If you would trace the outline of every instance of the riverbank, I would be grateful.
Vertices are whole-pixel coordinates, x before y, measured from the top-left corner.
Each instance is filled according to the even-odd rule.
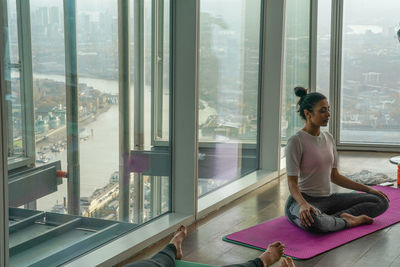
[[[110,177],[119,167],[119,156],[118,149],[119,145],[118,132],[118,105],[110,105],[108,109],[98,113],[95,120],[88,120],[82,123],[80,128],[87,128],[81,134],[94,133],[88,138],[80,143],[79,152],[80,182],[80,197],[90,197],[96,189],[102,188],[110,182]],[[63,178],[63,183],[59,185],[56,192],[42,198],[38,199],[37,204],[38,210],[50,211],[55,204],[63,203],[64,197],[67,197],[67,180]],[[55,152],[49,151],[45,154],[50,158],[50,162],[60,160],[61,162],[62,170],[67,170],[67,151],[65,148],[63,151]],[[54,135],[45,142],[40,144],[40,147],[54,143],[58,140],[62,140],[67,137],[65,129],[61,135]]]

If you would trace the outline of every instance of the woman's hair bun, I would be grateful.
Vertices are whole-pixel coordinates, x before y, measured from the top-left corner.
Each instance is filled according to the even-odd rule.
[[[307,95],[307,89],[306,89],[303,87],[295,87],[294,89],[295,95],[301,98],[302,97],[306,95]]]

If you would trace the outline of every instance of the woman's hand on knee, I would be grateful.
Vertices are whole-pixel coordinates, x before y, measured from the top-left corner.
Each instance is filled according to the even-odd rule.
[[[316,216],[318,214],[316,209],[313,206],[306,202],[306,203],[300,205],[299,216],[301,223],[306,227],[310,227],[314,222],[314,218],[313,218],[311,213],[313,212]]]
[[[385,199],[387,199],[388,203],[390,201],[387,195],[381,191],[375,189],[371,187],[367,192],[368,193],[376,195],[381,197]]]

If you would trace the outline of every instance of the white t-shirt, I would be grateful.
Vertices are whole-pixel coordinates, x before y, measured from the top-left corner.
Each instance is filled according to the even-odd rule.
[[[332,136],[330,133],[321,131],[319,136],[314,136],[303,130],[300,130],[288,140],[286,151],[286,160],[287,176],[298,176],[298,183],[300,191],[311,196],[329,196],[331,193],[331,185],[330,180],[332,168],[337,168],[337,153],[335,144]]]

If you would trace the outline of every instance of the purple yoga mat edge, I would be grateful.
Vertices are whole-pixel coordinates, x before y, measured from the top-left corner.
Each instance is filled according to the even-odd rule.
[[[320,252],[308,257],[299,257],[301,256],[296,257],[296,256],[284,253],[284,256],[289,257],[296,260],[305,260],[310,259],[324,253],[332,250],[343,245],[350,243],[356,240],[369,235],[386,228],[394,224],[398,223],[399,222],[395,222],[382,228],[376,230],[364,235],[360,236],[349,241],[338,245],[326,250]],[[236,244],[250,248],[256,249],[261,251],[265,251],[267,249],[256,246],[250,245],[242,242],[233,240],[228,238],[228,235],[222,238],[222,240],[231,243]]]
[[[394,202],[394,200],[400,199],[400,192],[397,188],[379,187],[379,186],[375,188],[386,192],[392,201],[391,206],[392,217],[389,216],[389,222],[388,219],[388,214],[385,213],[382,215],[377,217],[377,221],[372,226],[360,226],[356,228],[348,229],[334,233],[310,236],[312,235],[289,223],[284,216],[279,217],[268,221],[245,229],[225,236],[223,240],[234,243],[262,250],[266,249],[266,246],[270,243],[279,239],[278,237],[274,240],[269,239],[263,243],[263,246],[257,245],[257,243],[264,232],[260,231],[257,235],[250,236],[252,232],[257,232],[257,229],[261,228],[262,230],[264,224],[272,224],[271,228],[275,230],[279,228],[273,223],[281,225],[282,223],[284,227],[290,227],[294,234],[300,234],[300,239],[302,238],[311,239],[315,237],[317,238],[312,242],[328,242],[329,244],[322,248],[316,247],[318,248],[313,247],[306,249],[301,252],[297,251],[285,251],[285,255],[289,256],[296,259],[309,259],[323,253],[378,231],[397,223],[400,221],[400,212],[395,212],[400,209],[400,203]],[[245,236],[251,240],[247,243],[243,242],[238,234],[238,233],[248,232],[250,237]],[[328,236],[336,234],[338,236],[336,240],[329,240]],[[239,236],[239,238],[235,238],[235,234]],[[311,235],[308,237],[304,237],[304,235]],[[272,234],[276,236],[276,232]],[[394,216],[396,219],[392,220]],[[297,249],[295,245],[295,250]]]
[[[222,239],[224,241],[231,243],[240,245],[250,248],[256,249],[261,251],[265,251],[265,249],[263,248],[258,247],[250,245],[243,243],[242,243],[228,239],[225,235]],[[285,257],[289,257],[296,260],[303,260],[301,259],[295,258],[295,257],[284,254],[283,256]]]

